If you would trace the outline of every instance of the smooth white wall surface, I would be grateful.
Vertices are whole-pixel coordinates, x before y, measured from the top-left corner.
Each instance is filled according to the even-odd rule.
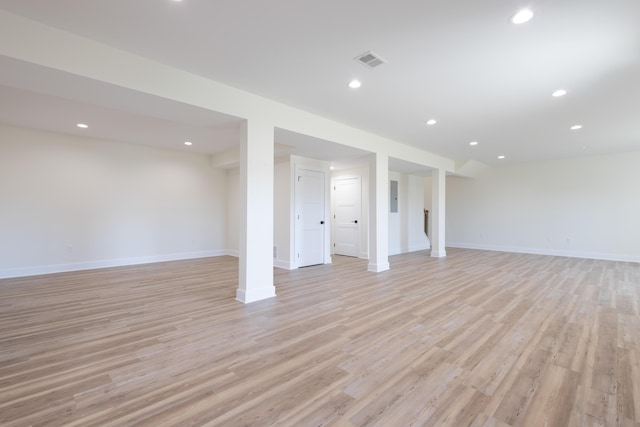
[[[292,236],[292,226],[293,194],[291,164],[290,159],[283,160],[274,165],[274,245],[277,249],[277,255],[274,259],[274,266],[281,268],[288,269],[294,268],[292,256],[293,249]]]
[[[294,236],[295,232],[294,211],[294,175],[296,166],[325,171],[328,177],[329,166],[327,162],[296,156],[290,156],[285,159],[278,159],[274,166],[274,229],[273,244],[277,249],[277,255],[273,261],[276,268],[292,269],[296,268],[294,254]],[[238,256],[239,216],[239,168],[234,168],[227,171],[227,196],[226,200],[227,230],[226,246],[230,255]],[[326,250],[330,251],[328,245]],[[327,259],[330,255],[328,252]]]
[[[407,184],[406,179],[407,175],[397,172],[389,171],[389,180],[398,182],[398,207],[397,212],[389,212],[389,254],[392,255],[404,252],[408,252],[408,204],[407,206],[408,199]]]
[[[389,254],[391,255],[415,251],[429,249],[429,244],[428,240],[424,232],[424,216],[423,212],[424,206],[424,197],[423,178],[393,171],[389,171],[389,179],[398,182],[398,213],[389,212]]]
[[[432,217],[432,179],[433,178],[429,177],[422,178],[423,182],[423,197],[424,195],[423,203],[424,209],[429,210],[429,217],[428,232],[430,236],[432,232],[431,226],[432,227],[431,219]]]
[[[242,122],[240,130],[239,165],[239,226],[239,277],[236,299],[244,304],[276,296],[273,278],[273,226],[274,194],[273,190],[274,170],[274,128],[269,121],[257,117]]]
[[[412,175],[407,175],[408,191],[408,213],[407,217],[408,221],[408,251],[426,250],[431,246],[428,238],[424,231],[424,181],[423,177]]]
[[[240,203],[239,199],[240,195],[240,187],[239,169],[238,167],[226,171],[227,185],[226,211],[227,215],[226,232],[226,246],[229,255],[238,257],[239,245],[239,209]]]
[[[224,254],[226,247],[226,175],[224,171],[212,169],[207,156],[65,135],[0,125],[0,278],[175,259],[181,259]]]
[[[588,157],[542,162],[485,170],[474,179],[447,177],[447,246],[497,250],[640,262],[640,152],[613,155]]]

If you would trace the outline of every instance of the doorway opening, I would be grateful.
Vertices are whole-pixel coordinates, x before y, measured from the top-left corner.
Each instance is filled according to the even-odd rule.
[[[359,176],[336,179],[332,188],[333,192],[333,249],[335,254],[353,257],[358,257],[361,221],[361,179]]]

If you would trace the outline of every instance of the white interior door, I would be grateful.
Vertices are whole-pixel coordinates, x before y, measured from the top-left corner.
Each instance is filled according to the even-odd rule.
[[[296,198],[296,254],[298,267],[302,267],[324,263],[325,239],[325,176],[324,172],[299,169],[296,175],[296,188],[295,192]]]
[[[361,194],[360,177],[340,179],[334,181],[334,220],[333,224],[334,248],[335,254],[357,257],[358,253],[359,229],[359,223],[361,211]]]

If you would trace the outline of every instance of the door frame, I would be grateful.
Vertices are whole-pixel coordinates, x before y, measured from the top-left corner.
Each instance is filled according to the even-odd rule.
[[[331,240],[331,229],[329,220],[330,216],[330,211],[329,196],[330,192],[328,168],[315,167],[310,165],[295,163],[293,170],[293,184],[292,188],[293,194],[293,236],[294,250],[292,254],[293,262],[293,268],[299,268],[299,259],[297,255],[301,243],[299,239],[301,232],[297,218],[298,214],[298,202],[297,197],[299,171],[304,170],[322,173],[323,177],[323,186],[324,192],[323,199],[325,223],[323,238],[323,264],[331,264],[330,244]]]
[[[356,229],[356,258],[362,258],[361,253],[361,233],[363,221],[362,216],[362,175],[352,174],[354,175],[342,175],[331,179],[330,189],[333,189],[337,181],[352,179],[357,179],[360,185],[359,192],[360,199],[359,200],[360,210],[359,215],[360,217]],[[335,191],[331,191],[331,196],[331,240],[330,247],[332,256],[335,253],[335,209],[336,211]]]

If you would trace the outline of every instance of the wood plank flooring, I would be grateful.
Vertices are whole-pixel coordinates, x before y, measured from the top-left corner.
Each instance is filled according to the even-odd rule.
[[[391,270],[377,274],[366,272],[366,261],[334,256],[334,264],[291,271],[275,270],[277,298],[244,306],[234,300],[237,283],[237,259],[226,257],[154,264],[15,279],[0,280],[0,426],[397,426],[432,425],[471,426],[640,426],[640,264],[455,249],[449,249],[447,259],[432,259],[426,251],[390,257]]]

